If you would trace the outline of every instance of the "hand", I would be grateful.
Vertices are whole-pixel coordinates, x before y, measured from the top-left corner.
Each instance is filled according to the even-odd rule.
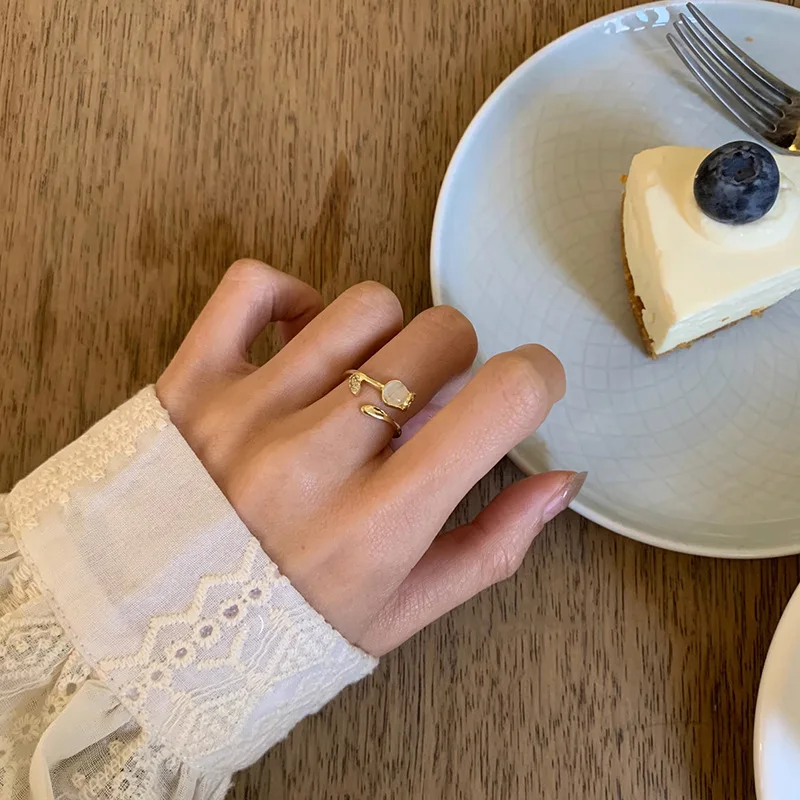
[[[516,444],[536,430],[565,391],[564,371],[554,355],[534,344],[491,358],[470,381],[463,377],[476,356],[476,337],[470,322],[453,308],[439,307],[423,312],[404,328],[401,305],[390,289],[370,282],[351,288],[324,310],[319,294],[301,281],[254,261],[239,261],[231,267],[158,384],[157,392],[172,419],[266,553],[312,605],[350,641],[377,656],[391,650],[432,621],[490,585],[513,574],[542,525],[566,507],[580,488],[583,476],[558,471],[527,478],[501,492],[471,524],[436,536],[463,495]],[[391,450],[392,426],[360,413],[362,403],[380,403],[379,392],[364,384],[359,397],[352,396],[344,376],[346,369],[359,369],[383,382],[396,377],[417,394],[408,412],[390,411],[405,430],[402,447]],[[269,322],[279,322],[287,345],[265,365],[257,368],[246,360],[249,345]],[[413,415],[421,410],[425,425],[414,424]]]

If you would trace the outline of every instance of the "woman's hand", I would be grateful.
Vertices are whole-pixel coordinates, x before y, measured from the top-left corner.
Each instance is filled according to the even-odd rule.
[[[392,649],[432,621],[490,585],[513,574],[542,525],[566,507],[581,487],[582,476],[559,471],[528,478],[504,490],[472,523],[436,537],[463,495],[516,444],[536,430],[565,391],[564,371],[555,356],[534,344],[494,357],[468,382],[464,376],[476,356],[476,335],[466,317],[449,307],[426,310],[404,328],[401,306],[391,290],[369,282],[350,289],[324,310],[319,293],[298,280],[252,260],[233,264],[157,385],[157,393],[179,429],[267,554],[311,604],[351,642],[378,656]],[[354,397],[343,374],[356,368],[384,383],[396,377],[417,394],[408,412],[386,409],[405,428],[399,449],[390,449],[393,427],[359,412],[363,403],[381,404],[379,392],[366,385]],[[249,345],[269,322],[279,322],[287,345],[259,369],[246,360]]]

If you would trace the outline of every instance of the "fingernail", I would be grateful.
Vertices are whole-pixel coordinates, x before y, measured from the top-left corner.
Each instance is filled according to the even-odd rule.
[[[588,472],[574,473],[554,495],[547,505],[544,512],[543,519],[545,523],[550,521],[567,508],[580,492],[588,476]]]

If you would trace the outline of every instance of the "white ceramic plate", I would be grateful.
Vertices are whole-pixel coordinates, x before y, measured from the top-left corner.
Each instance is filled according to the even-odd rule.
[[[800,682],[800,588],[790,600],[773,638],[762,675],[756,711],[754,740],[756,785],[759,800],[796,800],[800,795],[800,693],[798,689]]]
[[[604,18],[568,34],[530,58],[497,89],[473,121],[455,154],[441,190],[432,240],[432,280],[435,302],[454,305],[472,319],[480,339],[479,361],[526,342],[542,342],[562,359],[568,375],[568,394],[540,431],[511,454],[527,473],[554,467],[589,471],[589,481],[574,510],[619,533],[673,550],[727,557],[755,557],[800,553],[800,296],[790,297],[763,315],[655,362],[645,357],[628,304],[621,263],[620,223],[621,179],[636,151],[664,144],[716,146],[744,135],[689,77],[664,39],[682,4],[643,6]],[[775,73],[800,86],[800,10],[754,0],[724,0],[699,4],[720,27]]]

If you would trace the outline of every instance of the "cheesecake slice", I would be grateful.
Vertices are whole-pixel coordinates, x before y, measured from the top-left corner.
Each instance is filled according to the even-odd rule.
[[[734,144],[712,151],[700,148],[666,146],[644,151],[634,157],[626,182],[623,210],[624,260],[632,310],[639,325],[647,352],[655,358],[768,308],[800,287],[800,157],[773,155],[753,143],[734,143],[743,147],[736,162]],[[764,174],[755,175],[747,158],[751,150],[763,153]],[[753,179],[762,183],[741,188]],[[756,161],[756,172],[762,168],[762,161]]]

